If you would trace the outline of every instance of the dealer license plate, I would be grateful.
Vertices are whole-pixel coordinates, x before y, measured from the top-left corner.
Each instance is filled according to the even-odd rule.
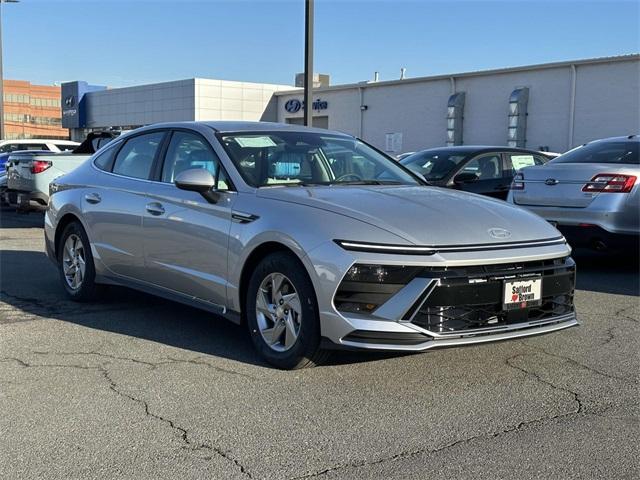
[[[505,281],[504,285],[503,306],[505,310],[521,309],[541,305],[542,278],[538,277],[523,280]]]

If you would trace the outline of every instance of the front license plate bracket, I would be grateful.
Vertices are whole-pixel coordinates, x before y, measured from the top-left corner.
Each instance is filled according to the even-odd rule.
[[[524,309],[532,307],[540,306],[542,302],[542,279],[539,275],[535,277],[521,278],[504,281],[503,296],[503,309],[507,311]]]

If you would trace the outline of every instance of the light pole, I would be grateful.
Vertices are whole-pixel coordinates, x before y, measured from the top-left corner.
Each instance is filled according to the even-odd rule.
[[[0,0],[0,140],[4,139],[4,97],[3,84],[4,80],[3,73],[3,57],[2,36],[3,32],[2,27],[2,3],[19,3],[19,0]]]
[[[304,126],[312,126],[312,118],[313,106],[312,108],[313,96],[313,35],[314,13],[314,0],[305,0],[305,39],[304,82]]]

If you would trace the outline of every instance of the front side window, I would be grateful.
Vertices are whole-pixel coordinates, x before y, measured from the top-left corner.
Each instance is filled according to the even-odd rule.
[[[113,173],[140,179],[149,179],[153,162],[160,144],[164,136],[164,132],[154,132],[147,134],[139,135],[128,140],[120,150],[116,157],[113,168]]]
[[[161,177],[162,182],[173,183],[178,174],[186,170],[197,168],[202,168],[207,170],[216,178],[217,182],[216,189],[221,190],[229,190],[229,183],[226,176],[220,169],[220,162],[216,154],[204,139],[198,135],[186,132],[176,131],[173,134],[166,154]]]
[[[218,135],[222,144],[241,175],[249,185],[256,187],[279,185],[320,185],[365,184],[371,185],[392,184],[419,185],[420,181],[392,160],[355,138],[320,133],[283,131],[285,132],[248,132]]]
[[[624,141],[601,141],[591,143],[574,149],[552,160],[551,163],[596,163],[619,164],[629,164],[636,165],[640,164],[640,159],[639,148],[640,142]]]
[[[461,153],[451,152],[444,150],[442,151],[433,151],[419,152],[408,156],[402,160],[402,164],[413,171],[422,175],[428,181],[438,181],[443,179],[456,169],[458,165],[468,157]]]
[[[489,154],[480,156],[472,160],[463,167],[460,173],[475,173],[479,181],[480,180],[490,180],[500,178],[503,176],[502,171],[502,162],[500,154]]]

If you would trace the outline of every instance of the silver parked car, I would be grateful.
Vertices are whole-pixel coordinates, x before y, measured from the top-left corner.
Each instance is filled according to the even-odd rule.
[[[626,248],[637,249],[640,232],[640,158],[639,150],[640,140],[637,135],[604,139],[591,142],[576,148],[539,167],[527,167],[514,177],[508,201],[531,210],[555,225],[574,246],[586,246],[601,250]]]
[[[282,368],[297,368],[319,362],[329,349],[338,347],[389,350],[420,351],[436,347],[477,343],[551,332],[577,324],[573,301],[575,269],[566,240],[549,224],[533,214],[500,201],[426,185],[419,177],[364,142],[341,133],[272,123],[206,122],[163,124],[138,129],[113,141],[81,166],[52,183],[45,225],[47,254],[58,266],[63,287],[72,299],[89,300],[103,283],[124,285],[203,308],[239,323],[246,322],[255,347],[268,362]]]

